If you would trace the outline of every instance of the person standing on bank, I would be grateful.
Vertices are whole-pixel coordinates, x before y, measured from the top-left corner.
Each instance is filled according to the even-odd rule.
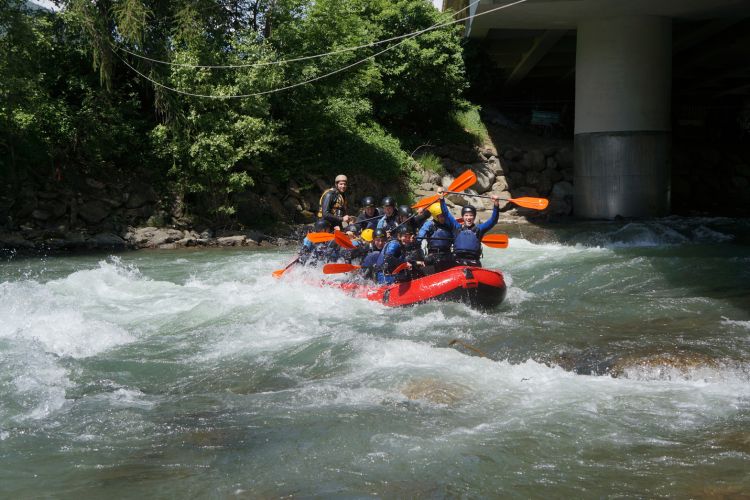
[[[454,260],[457,265],[481,267],[480,259],[482,254],[481,240],[484,235],[497,224],[499,217],[499,204],[500,198],[496,195],[491,196],[494,205],[490,219],[479,225],[475,225],[476,213],[475,207],[468,205],[461,208],[462,220],[460,224],[449,211],[444,199],[445,193],[441,192],[440,206],[442,213],[445,217],[447,226],[451,228],[454,236],[453,247]]]
[[[320,199],[320,207],[318,213],[318,219],[326,220],[332,227],[340,229],[348,226],[351,218],[347,213],[348,206],[345,194],[348,184],[348,180],[345,175],[340,174],[335,177],[334,186],[324,191]]]

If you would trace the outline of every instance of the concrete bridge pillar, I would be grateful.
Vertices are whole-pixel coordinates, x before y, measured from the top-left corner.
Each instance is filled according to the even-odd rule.
[[[575,215],[585,218],[646,217],[667,215],[670,204],[671,121],[671,19],[657,16],[633,16],[579,21],[577,36],[575,110]]]

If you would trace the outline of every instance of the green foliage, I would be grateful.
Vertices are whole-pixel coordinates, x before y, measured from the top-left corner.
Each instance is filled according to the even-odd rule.
[[[118,171],[149,179],[163,179],[168,189],[184,195],[190,210],[220,224],[231,222],[235,209],[233,201],[254,187],[261,176],[281,181],[305,173],[328,175],[342,171],[367,174],[386,183],[404,184],[411,172],[411,160],[404,149],[434,130],[457,128],[477,129],[470,112],[462,111],[461,95],[466,85],[460,43],[460,27],[441,28],[410,39],[355,50],[337,51],[420,30],[451,18],[436,11],[428,0],[137,0],[62,0],[63,11],[53,14],[25,12],[22,0],[0,0],[0,163],[9,180],[48,175],[53,165],[60,165],[71,174]],[[283,64],[269,63],[323,52],[337,53]],[[242,65],[246,67],[229,69],[194,68],[190,65]],[[136,58],[122,49],[151,58]],[[241,99],[222,98],[236,95],[249,95]]]
[[[417,158],[416,161],[423,169],[439,174],[443,174],[445,169],[442,164],[439,157],[431,153],[427,153]]]
[[[480,116],[480,107],[475,105],[467,105],[464,109],[458,110],[454,115],[456,121],[461,128],[473,136],[475,144],[481,144],[486,143],[489,139],[489,133]]]

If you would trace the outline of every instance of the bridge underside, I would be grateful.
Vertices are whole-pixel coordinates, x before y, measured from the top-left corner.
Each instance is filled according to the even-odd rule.
[[[527,2],[475,18],[466,28],[497,73],[502,74],[492,91],[496,103],[531,103],[537,109],[554,110],[573,117],[570,131],[575,137],[575,215],[587,218],[642,217],[666,215],[670,208],[670,171],[672,136],[680,127],[695,125],[719,109],[750,108],[750,2],[735,0],[628,0],[528,0]],[[475,13],[479,14],[511,2],[504,0],[482,0]],[[470,4],[465,0],[445,2],[456,11]]]

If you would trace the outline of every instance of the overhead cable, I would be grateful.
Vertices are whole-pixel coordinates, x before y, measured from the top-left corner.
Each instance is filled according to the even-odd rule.
[[[376,53],[325,74],[292,84],[277,88],[249,94],[227,95],[216,95],[192,93],[170,87],[155,80],[139,71],[126,61],[115,50],[114,54],[129,68],[143,78],[157,86],[176,93],[190,96],[217,99],[231,99],[255,97],[279,92],[287,90],[327,78],[363,63],[395,48],[413,38],[426,32],[487,14],[519,4],[526,2],[528,0],[517,0],[517,1],[471,16],[432,26],[428,28],[410,34],[408,38],[404,38],[399,42]]]

